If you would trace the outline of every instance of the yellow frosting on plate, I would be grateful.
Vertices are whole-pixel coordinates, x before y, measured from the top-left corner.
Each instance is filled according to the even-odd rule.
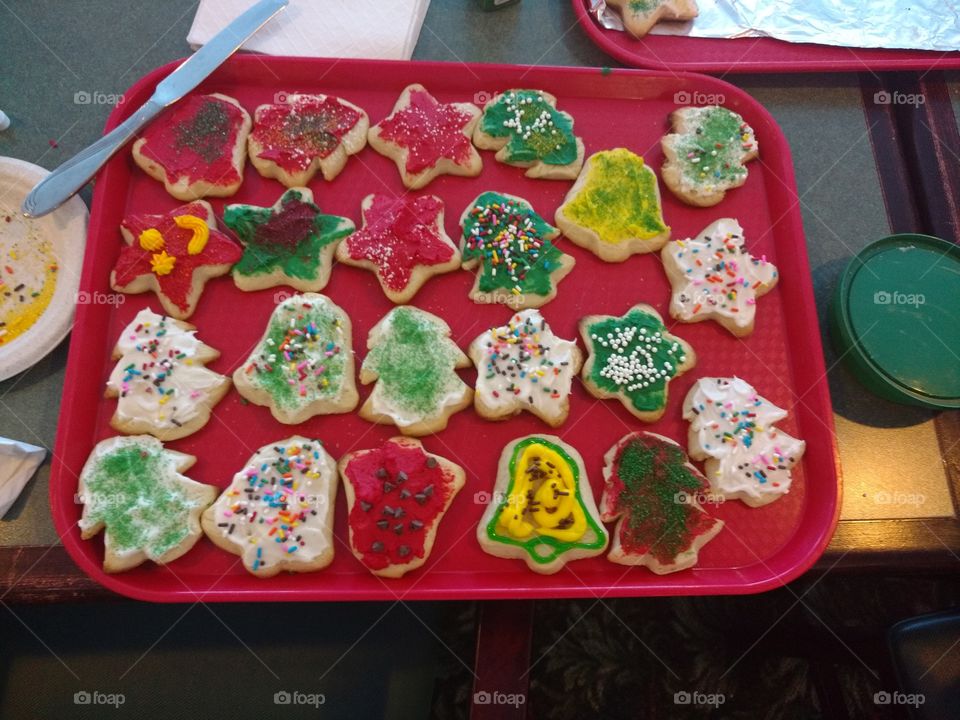
[[[0,211],[0,345],[7,344],[31,328],[47,309],[56,289],[58,266],[50,241],[37,233],[30,224],[17,213]]]

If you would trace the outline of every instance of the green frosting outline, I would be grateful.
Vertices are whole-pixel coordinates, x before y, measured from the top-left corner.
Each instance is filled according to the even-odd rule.
[[[507,488],[486,527],[486,535],[492,541],[523,548],[534,561],[540,564],[548,564],[567,551],[580,548],[591,550],[602,549],[607,544],[607,534],[602,524],[598,524],[585,506],[580,489],[580,477],[579,466],[561,446],[539,437],[528,437],[516,443],[509,462],[509,480]],[[515,482],[516,463],[523,451],[532,444],[543,445],[555,452],[568,464],[575,483],[575,497],[584,513],[588,527],[584,535],[591,529],[595,532],[596,538],[593,542],[565,541],[546,535],[536,535],[526,540],[520,540],[497,532],[496,528],[499,517],[507,504]],[[536,553],[536,547],[546,545],[551,549],[551,553],[545,556]]]

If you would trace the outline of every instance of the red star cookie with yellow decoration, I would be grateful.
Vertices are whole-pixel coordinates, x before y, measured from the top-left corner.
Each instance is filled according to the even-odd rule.
[[[276,179],[288,187],[305,187],[319,170],[326,181],[332,181],[344,168],[349,156],[358,153],[366,145],[369,120],[365,110],[341,98],[322,94],[289,94],[282,97],[283,101],[259,106],[254,112],[254,126],[247,142],[250,161],[262,176]]]
[[[207,279],[226,274],[243,255],[242,247],[218,229],[212,208],[206,201],[195,201],[162,214],[131,215],[124,219],[120,229],[126,244],[121,250],[110,277],[111,286],[115,291],[134,294],[154,290],[166,314],[181,320],[189,318],[193,313]]]
[[[370,194],[362,201],[363,228],[344,239],[337,248],[337,259],[343,263],[368,269],[376,273],[384,293],[394,304],[404,304],[410,301],[420,288],[431,276],[456,270],[461,262],[460,252],[444,231],[444,202],[439,198],[432,195],[398,198],[384,194]]]
[[[472,103],[439,103],[422,85],[412,84],[402,92],[391,114],[368,132],[368,143],[378,152],[394,160],[400,172],[402,181],[407,188],[416,190],[424,187],[436,177],[443,174],[474,177],[482,171],[482,160],[471,140],[482,111]]]

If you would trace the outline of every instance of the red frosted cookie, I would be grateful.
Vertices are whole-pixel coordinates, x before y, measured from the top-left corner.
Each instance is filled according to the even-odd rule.
[[[480,108],[470,103],[439,103],[422,85],[414,84],[404,89],[396,103],[391,115],[369,130],[368,141],[374,150],[396,161],[404,185],[411,189],[422,189],[437,176],[447,174],[474,177],[481,173],[482,161],[472,141],[472,135],[481,114]]]
[[[444,458],[426,452],[419,441],[403,437],[394,437],[377,448],[349,453],[341,458],[338,465],[347,499],[350,547],[355,556],[374,574],[386,577],[398,577],[423,565],[429,557],[440,521],[457,493],[465,483],[465,472],[460,466]]]
[[[245,146],[251,125],[250,116],[234,98],[215,93],[210,95],[193,95],[182,100],[149,126],[134,144],[132,151],[134,161],[150,176],[164,183],[167,192],[177,199],[188,201],[207,196],[222,197],[234,195],[241,185],[245,160]]]
[[[362,202],[363,228],[348,236],[337,248],[337,259],[347,264],[365,268],[375,272],[384,292],[393,303],[402,304],[409,302],[420,288],[432,275],[458,270],[461,260],[460,252],[444,231],[444,203],[440,198],[430,195],[419,197],[406,196],[399,198],[384,194],[370,194]]]
[[[692,567],[697,563],[699,549],[715,537],[723,527],[724,522],[705,513],[698,500],[709,491],[709,482],[690,462],[684,450],[671,439],[649,432],[633,432],[621,438],[604,456],[604,490],[600,505],[601,516],[604,523],[618,520],[608,560],[627,565],[644,565],[656,574],[667,574]]]
[[[326,180],[333,180],[343,169],[349,156],[357,153],[366,145],[369,120],[364,110],[340,98],[327,95],[289,94],[280,102],[258,106],[254,115],[254,128],[248,139],[248,151],[251,162],[263,177],[275,178],[288,187],[306,186],[319,169]]]
[[[120,229],[126,244],[121,250],[110,277],[111,287],[117,291],[127,293],[155,292],[167,314],[181,320],[192,316],[207,279],[228,273],[242,255],[242,248],[228,236],[216,229],[216,221],[211,207],[206,201],[194,201],[163,214],[131,215],[124,219]]]

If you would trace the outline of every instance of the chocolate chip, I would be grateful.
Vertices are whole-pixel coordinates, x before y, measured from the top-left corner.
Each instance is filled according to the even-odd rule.
[[[423,489],[422,493],[428,497],[432,496],[434,491],[434,485],[430,484]]]
[[[399,471],[397,474],[396,479],[398,483],[402,483],[406,481],[408,479],[408,475],[403,471]]]
[[[405,557],[411,553],[411,549],[406,545],[400,545],[397,551],[399,557]]]
[[[372,509],[373,505],[370,503],[366,501],[361,500],[360,503],[361,508],[364,512],[368,512]]]
[[[418,493],[414,495],[414,498],[418,504],[423,505],[427,502],[427,496],[422,493]]]
[[[385,468],[381,467],[376,470],[376,477],[382,479],[387,477],[387,472]]]
[[[426,459],[426,467],[431,468],[431,469],[437,466],[438,462],[437,461],[434,457],[431,456]]]
[[[395,485],[389,481],[385,481],[383,484],[383,489],[384,493],[387,493],[391,492],[395,489]]]
[[[393,515],[394,510],[391,506],[387,505],[385,505],[382,510],[382,514],[387,515]]]
[[[402,534],[403,530],[403,524],[401,523],[397,523],[393,528],[394,532],[398,535]]]
[[[373,552],[379,553],[383,552],[385,548],[384,544],[380,541],[376,541],[372,544],[371,548]]]
[[[410,522],[410,526],[411,530],[419,530],[423,528],[424,524],[422,521],[415,519]]]
[[[393,514],[394,517],[399,519],[405,515],[405,511],[400,507],[398,507],[394,509]]]
[[[384,519],[380,520],[378,520],[376,524],[378,528],[384,530],[388,529],[389,525],[389,521]]]
[[[402,489],[399,494],[400,499],[404,499],[403,500],[407,499],[412,496],[411,495],[410,491],[406,489]]]

